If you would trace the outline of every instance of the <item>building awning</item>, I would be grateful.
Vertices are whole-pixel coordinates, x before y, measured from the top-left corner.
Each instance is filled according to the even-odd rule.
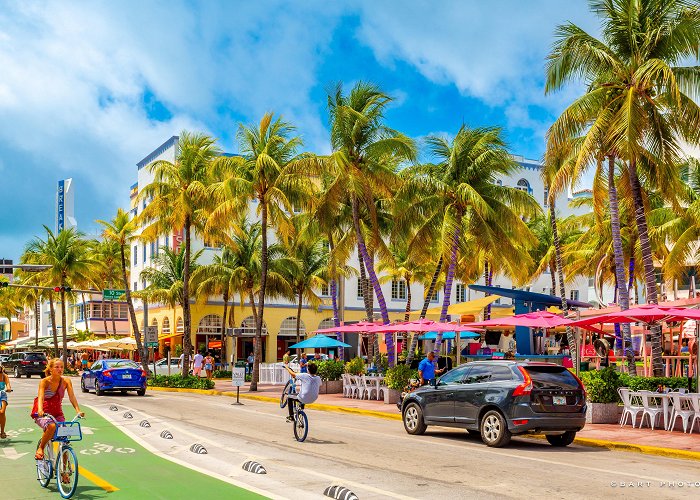
[[[222,347],[222,341],[210,341],[208,344],[208,348],[210,348],[217,349]]]
[[[562,302],[561,298],[555,296],[521,290],[511,290],[498,287],[478,285],[469,285],[470,289],[499,296],[511,298],[515,300],[550,306],[560,306]],[[574,307],[587,308],[593,307],[589,303],[567,299],[567,304]]]
[[[161,335],[158,337],[158,341],[161,341],[169,339],[175,337],[182,336],[185,334],[183,333],[174,333],[170,334]]]
[[[483,309],[490,304],[499,299],[499,297],[493,295],[455,304],[448,306],[448,313],[456,315],[476,315],[482,312]],[[439,306],[428,309],[426,314],[427,316],[434,315],[440,315],[442,310],[442,306]],[[420,314],[421,310],[411,311],[410,315]]]

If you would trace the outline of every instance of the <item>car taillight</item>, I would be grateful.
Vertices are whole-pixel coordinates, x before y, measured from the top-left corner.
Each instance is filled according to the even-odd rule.
[[[48,361],[44,360],[40,362],[44,365],[48,364],[47,363],[47,362]]]
[[[528,423],[530,421],[526,419],[517,419],[512,421],[513,423],[513,425],[524,425]]]
[[[148,373],[144,370],[141,370],[141,373],[142,377],[146,377],[146,378],[148,377]]]
[[[531,392],[533,387],[531,378],[527,372],[522,366],[518,366],[519,371],[520,371],[524,378],[524,382],[515,388],[513,395],[514,396],[529,395]]]
[[[22,360],[21,363],[23,365],[29,365],[30,363],[30,361]]]
[[[110,370],[106,370],[103,372],[103,376],[111,378],[112,376],[112,374]]]

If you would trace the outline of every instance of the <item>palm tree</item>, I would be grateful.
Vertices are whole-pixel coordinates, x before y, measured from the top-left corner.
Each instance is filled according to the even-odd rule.
[[[50,265],[49,269],[36,273],[29,280],[32,284],[36,281],[50,284],[60,287],[62,328],[62,356],[64,364],[67,364],[67,332],[66,293],[73,283],[80,283],[88,280],[94,262],[89,254],[89,242],[84,239],[82,234],[74,229],[65,229],[55,235],[48,227],[44,226],[46,233],[46,240],[42,240],[38,237],[31,241],[27,247],[23,256],[27,263]]]
[[[583,78],[589,84],[588,91],[568,108],[550,129],[549,142],[556,150],[569,139],[586,133],[577,154],[576,169],[606,155],[613,164],[618,158],[624,161],[631,186],[645,275],[647,302],[658,303],[657,288],[642,189],[639,174],[654,180],[662,192],[671,198],[678,189],[678,181],[674,166],[680,162],[681,140],[696,146],[700,140],[700,108],[691,98],[698,93],[698,66],[686,67],[677,65],[697,55],[697,48],[700,43],[700,9],[683,0],[595,0],[590,2],[591,8],[601,18],[603,41],[596,39],[572,23],[560,26],[548,64],[547,91],[556,90],[572,79]],[[652,327],[652,356],[655,375],[660,376],[663,368],[660,327]]]
[[[122,280],[121,257],[121,247],[120,243],[112,239],[106,239],[103,241],[95,241],[92,249],[93,257],[97,264],[92,285],[99,289],[108,287],[112,288],[116,287],[118,282]],[[109,304],[110,316],[112,320],[112,332],[116,336],[116,327],[114,301],[110,299]],[[108,333],[106,307],[102,302],[103,317],[105,332]],[[87,314],[86,316],[86,326],[87,324]]]
[[[138,326],[129,283],[130,283],[127,268],[127,264],[130,260],[130,244],[135,238],[136,227],[136,222],[130,217],[129,213],[119,208],[116,215],[111,221],[98,220],[96,221],[104,227],[102,234],[104,239],[116,243],[119,247],[120,256],[122,285],[125,290],[125,297],[129,311],[132,329],[143,368],[148,373],[148,359],[142,343],[141,333]]]
[[[446,138],[432,136],[427,139],[428,148],[440,163],[421,165],[414,169],[416,176],[408,180],[403,189],[417,194],[425,212],[431,214],[438,212],[442,214],[441,227],[441,256],[448,263],[440,321],[446,321],[461,239],[463,235],[478,235],[477,244],[489,257],[490,266],[499,261],[521,262],[520,270],[513,266],[512,270],[524,280],[527,274],[529,255],[523,252],[523,247],[536,243],[522,217],[530,217],[539,214],[539,207],[536,201],[527,193],[511,187],[498,185],[497,177],[510,175],[519,167],[510,156],[502,139],[500,128],[481,128],[471,129],[463,125],[450,143]],[[439,352],[443,335],[438,333],[435,344],[435,353]],[[527,265],[522,264],[524,258]]]
[[[189,302],[189,296],[185,295],[186,286],[185,277],[186,269],[194,273],[198,266],[197,261],[203,252],[203,249],[193,253],[188,259],[185,255],[187,249],[183,246],[176,252],[168,248],[163,248],[161,253],[153,260],[155,266],[146,268],[140,273],[140,278],[150,284],[144,290],[132,293],[135,297],[152,302],[166,303],[172,310],[178,305],[184,309],[185,304]],[[183,362],[182,371],[182,377],[188,376],[189,362]],[[147,365],[147,356],[142,356],[142,365]]]
[[[6,318],[8,321],[8,325],[10,333],[10,339],[12,332],[12,318],[16,316],[21,310],[20,304],[21,300],[17,288],[11,288],[5,287],[0,289],[0,318]],[[0,281],[7,282],[7,281],[3,276]]]
[[[326,277],[328,273],[329,253],[326,240],[320,236],[318,228],[308,214],[301,214],[292,218],[291,222],[294,228],[294,235],[284,247],[290,260],[296,262],[284,269],[284,276],[294,292],[297,303],[296,328],[296,343],[300,342],[300,329],[301,313],[304,301],[314,308],[318,308],[322,304],[322,300],[315,292],[327,284]]]
[[[183,366],[188,366],[192,347],[191,332],[190,291],[189,287],[192,237],[192,232],[204,236],[206,220],[206,209],[210,200],[207,189],[210,180],[208,176],[213,162],[222,152],[216,145],[216,140],[206,135],[183,131],[179,137],[177,151],[174,163],[164,160],[155,161],[146,167],[154,177],[153,181],[142,190],[138,200],[152,200],[137,218],[137,225],[143,228],[140,238],[147,241],[155,239],[176,229],[182,228],[184,233],[183,306],[184,337],[183,342],[184,357]]]
[[[238,141],[242,156],[221,158],[215,167],[224,172],[224,180],[215,183],[209,191],[216,205],[209,218],[209,228],[217,228],[221,231],[230,226],[232,218],[248,211],[247,201],[258,202],[262,233],[261,280],[257,310],[255,317],[256,339],[254,350],[254,364],[250,391],[256,391],[259,378],[259,365],[262,359],[261,344],[269,266],[268,227],[275,227],[281,240],[285,241],[291,230],[288,214],[293,212],[294,206],[306,204],[310,198],[313,187],[308,176],[301,169],[306,155],[299,155],[298,150],[302,144],[292,125],[269,113],[264,115],[257,127],[239,126]]]
[[[414,142],[406,136],[383,125],[385,108],[393,100],[374,85],[359,81],[346,96],[340,82],[328,97],[331,131],[332,152],[327,165],[339,186],[338,191],[348,196],[352,212],[352,221],[359,253],[378,302],[384,324],[389,322],[387,306],[362,229],[360,215],[362,208],[367,212],[370,230],[378,236],[378,228],[375,199],[390,199],[398,183],[395,167],[402,161],[413,161],[416,157],[416,148]],[[389,342],[387,349],[389,365],[394,367],[395,359],[394,346]]]

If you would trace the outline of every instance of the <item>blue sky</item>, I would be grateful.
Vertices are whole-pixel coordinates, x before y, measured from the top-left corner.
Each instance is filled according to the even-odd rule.
[[[0,212],[0,257],[17,259],[28,240],[43,233],[42,224],[54,227],[56,186],[59,178],[74,178],[76,214],[81,231],[95,235],[98,231],[95,219],[110,219],[118,206],[128,207],[129,186],[136,181],[136,163],[171,136],[184,129],[204,131],[218,137],[224,150],[235,153],[234,135],[239,122],[256,123],[265,111],[279,112],[296,125],[309,151],[324,153],[329,150],[324,90],[339,80],[349,87],[359,79],[375,82],[396,99],[387,114],[388,125],[418,139],[430,134],[454,133],[463,122],[470,126],[501,126],[513,153],[536,159],[543,154],[544,135],[549,124],[582,88],[574,86],[552,96],[543,96],[544,59],[553,40],[555,26],[569,20],[595,34],[598,27],[584,0],[400,1],[220,1],[21,2],[0,0],[0,177],[3,197]]]

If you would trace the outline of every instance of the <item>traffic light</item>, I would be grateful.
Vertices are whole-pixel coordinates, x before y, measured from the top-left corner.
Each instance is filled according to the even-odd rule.
[[[9,282],[0,281],[0,288],[5,288],[9,286]]]
[[[58,293],[59,292],[64,291],[69,293],[73,289],[69,286],[62,287],[58,286],[54,286],[56,287],[53,287],[53,291]]]

